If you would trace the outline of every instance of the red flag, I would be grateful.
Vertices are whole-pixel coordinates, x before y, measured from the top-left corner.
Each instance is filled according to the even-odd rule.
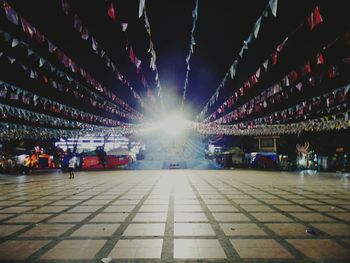
[[[116,21],[116,13],[114,7],[113,1],[112,1],[108,10],[108,14],[110,18],[114,21]]]
[[[319,66],[319,64],[323,64],[324,62],[324,58],[322,54],[323,53],[318,52],[316,55],[316,62]]]
[[[135,63],[135,56],[133,50],[132,46],[131,48],[130,46],[130,55],[129,53],[130,61],[133,63]]]
[[[34,37],[33,36],[35,32],[35,28],[31,27],[33,26],[23,18],[21,18],[21,22],[23,31],[30,35],[30,37]]]
[[[302,65],[301,70],[301,75],[303,75],[303,76],[311,72],[311,68],[310,63],[311,62],[307,61]]]
[[[308,18],[308,22],[310,29],[311,32],[313,30],[315,26],[323,22],[323,19],[319,11],[318,6],[316,6],[314,10],[313,10]]]

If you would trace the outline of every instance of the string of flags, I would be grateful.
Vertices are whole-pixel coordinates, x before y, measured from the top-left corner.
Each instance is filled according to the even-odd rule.
[[[0,81],[0,100],[3,99],[5,104],[7,102],[15,101],[17,105],[21,103],[21,107],[29,108],[33,108],[37,111],[50,112],[56,115],[61,115],[62,118],[74,119],[74,120],[102,125],[109,123],[114,123],[120,125],[124,123],[111,119],[99,116],[89,113],[77,109],[38,95],[33,93],[19,88],[6,82]],[[126,115],[125,118],[130,118],[130,116]]]
[[[236,75],[236,73],[239,61],[242,59],[245,51],[248,50],[248,44],[251,44],[253,40],[257,38],[260,30],[263,17],[267,17],[269,14],[269,10],[271,10],[271,14],[276,17],[277,15],[277,0],[270,0],[266,8],[256,22],[254,26],[254,29],[249,36],[245,41],[238,55],[230,67],[224,78],[212,96],[201,111],[196,118],[197,121],[203,120],[210,107],[214,105],[217,101],[219,97],[220,92],[224,87],[230,75],[232,80]],[[266,71],[270,63],[272,65],[276,65],[279,56],[286,44],[293,35],[295,35],[302,25],[301,25],[288,36],[276,47],[275,52],[271,56],[271,62],[267,58],[262,65]],[[310,31],[314,30],[316,26],[323,22],[323,19],[319,11],[318,5],[316,6],[307,19],[309,26]],[[256,75],[260,75],[260,69],[257,70]],[[248,83],[244,83],[244,85],[249,85]]]
[[[182,100],[182,107],[186,98],[187,87],[188,85],[188,81],[190,69],[190,62],[191,56],[194,52],[194,47],[196,44],[194,34],[198,17],[198,8],[199,0],[195,0],[195,6],[192,12],[192,17],[193,19],[191,32],[190,43],[190,48],[187,56],[185,62],[186,60],[186,70],[184,86]]]
[[[120,24],[117,20],[116,12],[114,2],[115,1],[111,0],[108,9],[107,13],[111,20],[120,27],[122,32],[123,32],[126,39],[126,46],[125,50],[127,51],[131,64],[134,64],[136,68],[136,74],[139,78],[142,85],[147,91],[147,96],[152,97],[153,99],[153,97],[150,85],[149,85],[141,67],[142,61],[136,54],[134,49],[129,38],[127,31],[129,24],[125,22],[120,22]],[[146,108],[146,103],[145,106]]]
[[[102,47],[100,43],[96,39],[89,31],[86,26],[84,26],[82,21],[78,15],[72,12],[68,3],[66,0],[61,0],[61,7],[64,14],[73,18],[73,25],[74,29],[78,32],[83,40],[87,41],[91,38],[91,48],[94,53],[103,60],[108,68],[112,70],[112,71],[120,82],[128,88],[133,95],[133,96],[144,109],[147,109],[147,106],[139,94],[135,90],[130,83],[126,78],[120,71],[104,49]],[[108,14],[111,19],[115,21],[116,19],[116,13],[114,7],[113,0],[108,10]]]
[[[194,129],[197,132],[204,135],[226,135],[247,136],[270,135],[293,134],[299,134],[303,132],[313,132],[328,131],[346,129],[350,128],[350,122],[349,117],[350,111],[348,111],[336,114],[334,114],[311,120],[294,123],[284,124],[275,124],[271,125],[267,124],[263,124],[251,126],[237,125],[224,125],[216,124],[218,125],[208,124],[197,124]]]
[[[152,40],[152,33],[150,23],[147,15],[145,3],[145,0],[139,0],[139,18],[141,18],[143,14],[144,17],[144,21],[147,34],[148,34],[150,43],[149,44],[149,49],[148,51],[151,55],[150,66],[151,70],[155,72],[155,79],[157,90],[157,96],[159,97],[162,108],[164,108],[164,106],[162,96],[162,88],[160,80],[156,62],[157,62],[157,57],[156,52],[154,48],[154,44]]]
[[[109,99],[118,104],[122,105],[123,107],[131,112],[137,112],[135,110],[109,90],[97,81],[94,78],[56,46],[39,31],[33,26],[18,14],[8,3],[3,0],[1,0],[1,7],[4,11],[8,20],[9,21],[16,25],[25,33],[31,38],[35,40],[48,48],[48,51],[58,59],[58,61],[62,63],[66,69],[70,70],[72,73],[77,74],[81,77],[97,91],[103,94]],[[18,24],[21,23],[21,25]]]
[[[37,70],[24,64],[14,56],[2,52],[2,56],[6,56],[11,66],[18,64],[20,67],[28,77],[30,79],[38,81],[42,85],[49,86],[61,92],[64,92],[75,97],[81,101],[82,100],[93,107],[99,108],[116,115],[134,120],[142,120],[143,116],[138,114],[138,112],[130,112],[120,105],[108,101],[97,93],[93,92],[88,88],[80,84],[80,83],[69,77],[62,71],[57,70],[54,66],[34,51],[28,48],[29,45],[26,42],[18,40],[6,32],[2,34],[0,33],[8,43],[12,43],[11,48],[23,47],[27,52],[28,58],[32,59],[37,66]],[[51,77],[54,74],[56,75],[56,80]]]
[[[270,12],[275,18],[277,15],[277,10],[278,0],[269,0],[267,7],[264,10],[257,20],[251,33],[248,37],[243,43],[238,55],[234,60],[228,71],[225,75],[223,79],[214,93],[205,105],[201,112],[200,112],[196,118],[197,122],[198,121],[202,120],[210,107],[217,101],[221,90],[222,90],[225,85],[227,81],[229,76],[233,79],[236,74],[237,67],[240,59],[242,59],[244,54],[245,50],[248,50],[248,44],[251,44],[253,40],[257,38],[260,30],[263,17],[267,17]]]

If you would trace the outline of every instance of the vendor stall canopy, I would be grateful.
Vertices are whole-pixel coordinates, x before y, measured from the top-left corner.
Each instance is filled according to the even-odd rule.
[[[201,0],[34,0],[30,1],[12,0],[0,0],[0,139],[45,138],[73,137],[82,134],[125,134],[136,133],[147,123],[159,117],[166,118],[175,112],[185,113],[192,129],[203,134],[217,134],[250,135],[296,133],[303,131],[319,131],[349,128],[350,66],[350,24],[347,1],[311,0],[247,0],[243,1],[221,0],[217,1]]]

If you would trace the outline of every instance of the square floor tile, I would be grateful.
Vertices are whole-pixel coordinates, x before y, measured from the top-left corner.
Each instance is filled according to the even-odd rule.
[[[168,208],[168,205],[142,205],[139,211],[142,212],[167,212]]]
[[[56,237],[61,235],[74,226],[74,224],[40,224],[36,226],[21,234],[21,237]]]
[[[123,222],[129,214],[127,213],[99,213],[101,214],[97,214],[95,217],[90,220],[90,222]]]
[[[33,213],[58,213],[68,208],[68,206],[45,206],[34,210]]]
[[[344,236],[349,237],[350,235],[350,226],[346,224],[340,223],[335,224],[331,223],[323,223],[321,224],[311,224],[315,227],[328,234],[332,236]]]
[[[174,239],[174,258],[181,259],[222,259],[226,258],[225,253],[220,244],[218,240],[202,239]]]
[[[26,259],[41,248],[50,242],[50,240],[11,240],[0,244],[0,260],[9,262],[13,260],[24,260]]]
[[[216,221],[221,222],[236,222],[234,221],[242,222],[246,222],[251,220],[248,217],[242,213],[213,213],[213,215]]]
[[[1,210],[0,209],[0,213],[21,213],[26,212],[33,209],[38,208],[34,206],[31,207],[27,206],[11,206],[13,207],[8,207]]]
[[[51,214],[22,214],[10,219],[5,221],[5,222],[12,223],[37,223],[53,215]]]
[[[245,210],[249,212],[274,212],[274,210],[269,207],[265,205],[241,205],[240,207]]]
[[[135,208],[134,204],[133,206],[125,205],[112,205],[110,206],[109,206],[102,211],[103,212],[130,212]]]
[[[174,210],[180,212],[203,212],[202,207],[199,205],[175,205],[175,206]]]
[[[175,223],[174,226],[174,235],[177,236],[215,236],[215,233],[209,223]]]
[[[10,235],[28,226],[26,225],[7,225],[1,224],[0,227],[0,237],[5,237]]]
[[[0,214],[0,221],[15,215],[16,214]]]
[[[327,214],[336,218],[340,220],[342,220],[346,222],[350,222],[350,213],[327,213]]]
[[[80,202],[82,201],[80,200],[59,200],[61,201],[57,201],[53,203],[51,203],[51,205],[64,206],[70,206],[75,205]]]
[[[80,222],[89,216],[91,214],[85,213],[62,213],[64,214],[60,214],[54,217],[47,221],[51,222],[55,222],[70,223]]]
[[[44,254],[40,259],[49,260],[68,260],[89,259],[94,259],[99,250],[102,248],[106,241],[107,240],[63,240],[54,247]]]
[[[144,205],[167,205],[169,204],[169,200],[167,199],[147,199],[144,203]]]
[[[231,243],[241,258],[254,258],[277,259],[286,259],[293,258],[293,256],[277,242],[272,239],[230,239]]]
[[[145,224],[139,223],[141,224],[130,224],[126,229],[123,234],[125,236],[163,236],[164,234],[165,228],[165,224],[163,223],[153,223]]]
[[[257,205],[261,204],[261,202],[257,200],[253,199],[236,199],[235,198],[234,203],[242,205],[246,204],[249,205]]]
[[[274,205],[274,207],[282,211],[287,212],[306,212],[310,211],[310,210],[298,205]]]
[[[337,244],[330,240],[321,239],[317,240],[295,239],[291,239],[286,241],[288,242],[305,255],[309,258],[318,260],[325,259],[341,259],[345,260],[350,258],[350,250],[343,247]]]
[[[286,222],[291,221],[293,220],[279,213],[249,213],[253,216],[258,220],[262,222]]]
[[[138,199],[121,199],[117,200],[114,203],[113,201],[113,205],[136,205],[141,201]]]
[[[208,205],[208,209],[212,212],[238,212],[238,209],[231,205]]]
[[[196,212],[198,213],[180,212],[176,212],[174,215],[174,221],[177,222],[207,222],[208,220],[205,214],[204,213]]]
[[[272,223],[268,224],[265,224],[265,225],[278,235],[281,236],[309,236],[311,235],[306,232],[307,227],[301,224],[295,223]]]
[[[113,234],[117,229],[120,225],[121,224],[85,224],[82,226],[77,230],[72,233],[71,236],[76,237],[99,237],[112,236]]]
[[[132,221],[137,222],[166,222],[167,220],[167,213],[162,213],[156,212],[154,213],[137,213],[133,219]]]
[[[289,213],[293,216],[297,218],[302,221],[307,222],[330,222],[335,221],[335,220],[329,217],[322,215],[318,213],[315,213],[311,212],[313,213]]]
[[[67,213],[77,213],[94,212],[101,208],[103,206],[87,206],[79,205],[81,206],[77,206],[67,211]]]
[[[204,204],[211,205],[230,205],[230,202],[226,201],[228,200],[222,199],[210,199],[203,201],[206,203]]]
[[[162,250],[163,240],[161,239],[136,239],[132,240],[119,240],[108,256],[108,257],[117,259],[120,258],[130,259],[137,258],[147,259],[151,258],[160,259]]]
[[[255,224],[251,223],[223,223],[219,225],[223,230],[226,235],[231,236],[265,236],[266,234],[264,231]]]
[[[174,201],[175,205],[199,205],[199,201],[196,199],[175,199]]]

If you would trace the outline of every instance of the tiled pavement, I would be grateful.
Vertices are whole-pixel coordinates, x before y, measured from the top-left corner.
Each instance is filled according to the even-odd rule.
[[[203,171],[180,170],[174,171],[160,170],[158,171],[125,171],[77,173],[76,179],[70,181],[65,174],[36,175],[24,177],[0,177],[0,261],[51,262],[100,262],[104,258],[111,258],[113,262],[133,261],[138,262],[182,261],[259,262],[350,262],[350,192],[347,180],[336,176],[300,176],[296,173],[244,171]],[[317,235],[306,233],[306,228],[312,228]]]

